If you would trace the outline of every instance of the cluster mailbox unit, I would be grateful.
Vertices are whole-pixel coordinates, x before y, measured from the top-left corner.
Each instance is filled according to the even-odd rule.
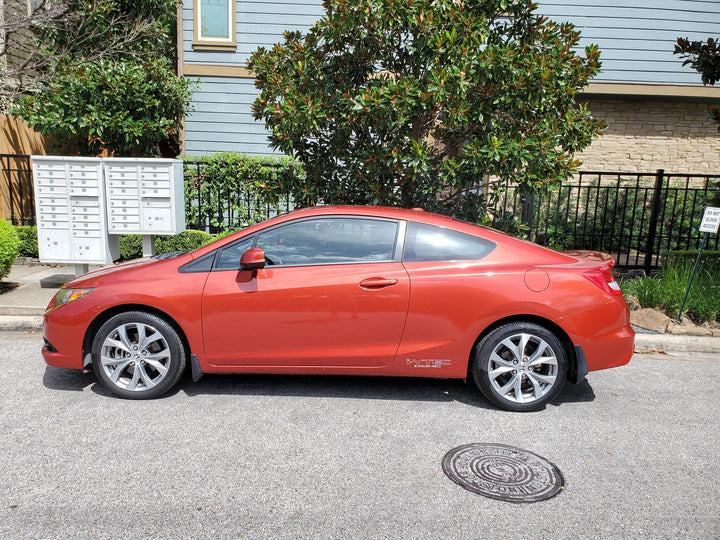
[[[182,161],[170,159],[61,157],[56,156],[32,156],[35,191],[39,256],[42,262],[82,265],[110,263],[119,257],[118,234],[143,234],[143,254],[152,254],[152,234],[175,234],[185,229]]]

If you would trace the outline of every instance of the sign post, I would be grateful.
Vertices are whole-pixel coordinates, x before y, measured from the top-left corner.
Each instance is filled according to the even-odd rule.
[[[717,233],[720,226],[720,208],[714,207],[707,207],[705,209],[699,231],[704,233],[701,245],[691,275],[685,295],[676,320],[681,320],[682,315],[690,290],[693,281],[697,271],[704,247],[705,247],[709,234],[713,233]]]

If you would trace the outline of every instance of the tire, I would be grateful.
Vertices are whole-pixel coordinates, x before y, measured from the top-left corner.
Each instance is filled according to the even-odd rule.
[[[94,336],[92,346],[93,369],[99,381],[110,391],[116,395],[128,399],[149,399],[158,397],[166,393],[178,382],[186,366],[186,355],[182,341],[176,330],[165,320],[155,315],[139,311],[132,311],[116,315],[106,322]]]
[[[506,324],[495,329],[485,336],[475,347],[471,366],[472,374],[477,386],[489,401],[503,409],[515,412],[527,412],[540,410],[549,402],[556,397],[563,387],[566,376],[567,360],[566,352],[560,340],[551,332],[538,324],[520,321]]]

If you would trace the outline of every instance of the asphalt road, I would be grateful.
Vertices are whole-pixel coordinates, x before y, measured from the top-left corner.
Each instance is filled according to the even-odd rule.
[[[720,358],[636,355],[627,367],[592,373],[581,386],[567,388],[561,398],[540,413],[514,414],[493,409],[471,385],[458,381],[376,378],[263,376],[207,376],[196,384],[184,379],[178,391],[155,401],[135,402],[111,398],[89,374],[46,367],[40,356],[41,337],[36,334],[0,333],[0,538],[344,538],[720,538],[720,485],[717,479],[720,438]],[[441,460],[450,449],[471,442],[503,443],[532,451],[555,463],[563,473],[567,488],[552,500],[529,504],[513,504],[485,498],[456,486],[442,473]]]

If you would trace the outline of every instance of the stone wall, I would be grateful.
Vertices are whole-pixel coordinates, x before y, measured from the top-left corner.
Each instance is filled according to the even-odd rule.
[[[595,117],[602,119],[609,125],[604,133],[577,157],[584,163],[578,170],[595,171],[651,172],[662,169],[669,173],[700,174],[720,174],[720,134],[716,125],[707,118],[706,112],[709,106],[701,103],[669,103],[645,101],[627,101],[589,100],[589,107]]]

